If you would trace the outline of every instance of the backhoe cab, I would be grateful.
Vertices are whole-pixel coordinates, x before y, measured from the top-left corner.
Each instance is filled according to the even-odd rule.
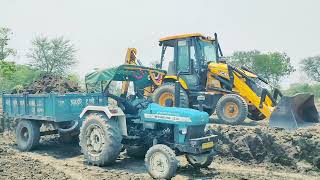
[[[187,34],[162,38],[159,45],[162,47],[161,60],[158,68],[164,69],[168,71],[161,84],[154,91],[152,97],[153,101],[163,106],[172,106],[189,107],[196,109],[202,109],[211,114],[215,111],[221,121],[228,124],[238,124],[248,117],[253,120],[262,120],[270,117],[270,125],[274,127],[280,127],[288,129],[293,129],[310,124],[319,122],[319,115],[315,107],[313,94],[299,94],[293,97],[282,97],[281,93],[277,88],[272,95],[267,89],[258,86],[261,83],[268,83],[260,76],[245,67],[235,67],[227,63],[223,57],[216,33],[213,38],[196,33],[194,34]],[[182,88],[175,88],[175,82],[179,82]],[[201,101],[197,100],[200,96],[205,98]],[[180,93],[175,93],[176,89],[179,89]],[[175,103],[175,99],[179,99],[179,103]]]

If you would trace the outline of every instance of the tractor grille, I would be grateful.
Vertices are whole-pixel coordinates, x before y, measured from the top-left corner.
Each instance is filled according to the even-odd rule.
[[[186,139],[190,139],[204,137],[205,132],[204,134],[205,125],[197,125],[193,126],[189,126],[187,129]]]

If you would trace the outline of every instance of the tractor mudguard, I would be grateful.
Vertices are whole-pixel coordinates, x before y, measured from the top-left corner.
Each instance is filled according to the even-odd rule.
[[[271,127],[277,127],[287,129],[295,129],[312,125],[315,123],[319,123],[320,122],[319,118],[319,114],[316,108],[314,101],[314,95],[310,94],[305,94],[299,93],[301,94],[295,94],[297,95],[291,97],[287,96],[283,96],[276,107],[275,108],[270,117],[270,118],[269,122]]]

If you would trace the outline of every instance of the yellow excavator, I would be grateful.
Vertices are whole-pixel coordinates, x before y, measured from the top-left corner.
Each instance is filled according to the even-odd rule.
[[[213,38],[197,33],[192,34],[186,34],[161,38],[158,44],[162,47],[161,56],[161,60],[157,68],[167,70],[167,74],[152,93],[152,100],[157,103],[163,106],[177,106],[197,109],[201,108],[211,114],[215,112],[221,121],[228,124],[239,124],[247,118],[257,121],[269,118],[270,127],[277,127],[289,129],[294,129],[315,123],[319,123],[319,115],[314,104],[314,96],[311,94],[298,94],[292,97],[283,96],[281,92],[276,88],[272,94],[266,89],[259,85],[262,83],[269,83],[256,73],[245,67],[235,67],[227,63],[223,56],[216,33]],[[175,83],[180,84],[181,88],[175,89]],[[180,99],[176,103],[175,99]],[[174,93],[177,91],[181,93]]]

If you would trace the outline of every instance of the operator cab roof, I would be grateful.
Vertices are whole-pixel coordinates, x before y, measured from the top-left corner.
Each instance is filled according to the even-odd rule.
[[[174,44],[173,40],[180,39],[182,39],[194,37],[199,37],[200,39],[212,41],[214,40],[214,38],[207,36],[202,35],[204,34],[198,33],[193,33],[189,34],[183,34],[171,36],[164,37],[159,40],[160,45],[162,45],[162,43],[165,43],[165,45],[170,46],[174,46]]]

